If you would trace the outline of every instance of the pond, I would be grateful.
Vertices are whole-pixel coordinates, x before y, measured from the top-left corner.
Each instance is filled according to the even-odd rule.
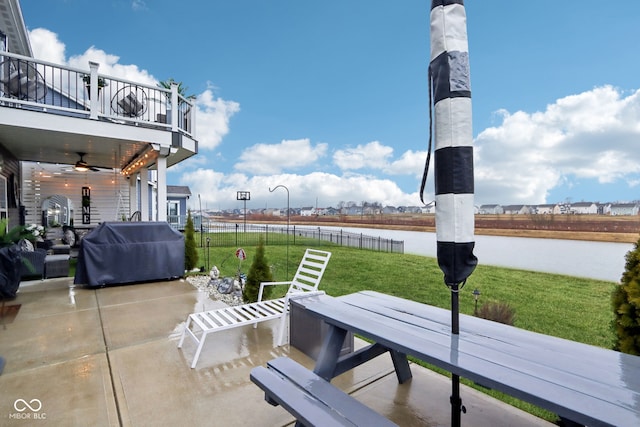
[[[634,247],[632,243],[593,242],[587,241],[510,237],[476,235],[475,253],[481,265],[492,265],[526,270],[546,272],[618,282],[624,270],[626,253]],[[405,253],[409,253],[436,257],[436,234],[428,232],[370,229],[343,227],[332,227],[346,231],[404,241]]]

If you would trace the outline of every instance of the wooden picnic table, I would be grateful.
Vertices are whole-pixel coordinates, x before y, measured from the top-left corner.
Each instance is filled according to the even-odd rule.
[[[371,291],[364,291],[335,298],[327,295],[309,297],[292,302],[311,315],[323,320],[330,326],[313,373],[327,381],[381,354],[389,351],[400,383],[412,378],[407,356],[411,356],[444,369],[452,373],[544,408],[576,423],[591,426],[640,426],[640,357],[537,333],[467,315],[460,315],[460,335],[451,335],[451,311]],[[371,340],[374,344],[342,357],[338,357],[345,335],[349,331]]]

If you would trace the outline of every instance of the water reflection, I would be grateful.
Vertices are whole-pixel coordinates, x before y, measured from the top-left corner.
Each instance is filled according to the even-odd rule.
[[[75,297],[76,294],[75,289],[75,285],[71,284],[69,287],[68,296],[69,294],[69,304],[72,306],[76,306],[76,302]]]

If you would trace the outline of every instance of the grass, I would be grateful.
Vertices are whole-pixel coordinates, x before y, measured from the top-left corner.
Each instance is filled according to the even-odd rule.
[[[460,295],[460,312],[473,315],[474,309],[473,289],[481,290],[479,305],[491,301],[509,304],[516,312],[515,326],[529,330],[611,349],[614,337],[610,325],[614,317],[610,304],[610,296],[616,284],[612,282],[521,270],[479,265],[468,280]],[[308,245],[290,246],[289,251],[289,278],[286,274],[286,246],[267,246],[265,254],[268,262],[275,271],[274,280],[281,281],[291,278],[307,247],[330,250],[333,254],[320,287],[330,295],[337,296],[364,290],[373,290],[445,308],[450,308],[450,292],[443,282],[443,275],[435,259],[417,255],[384,253],[335,246],[312,240]],[[245,247],[248,259],[241,263],[234,257],[236,247],[216,248],[211,247],[209,267],[216,265],[224,276],[234,276],[239,266],[245,274],[249,269],[255,248]],[[200,265],[206,265],[206,249],[200,248]]]

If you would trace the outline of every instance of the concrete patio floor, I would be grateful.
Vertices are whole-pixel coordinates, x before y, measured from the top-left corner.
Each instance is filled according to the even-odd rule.
[[[189,368],[196,346],[187,339],[183,349],[176,348],[180,333],[188,313],[219,307],[222,303],[214,301],[184,280],[92,289],[74,287],[70,278],[23,283],[16,299],[5,302],[8,313],[0,321],[0,355],[6,362],[0,378],[0,426],[36,425],[79,426],[271,426],[293,425],[293,419],[284,409],[266,404],[262,391],[249,380],[250,369],[285,354],[310,368],[314,361],[289,345],[274,347],[277,322],[219,332],[208,339],[196,369]],[[448,426],[450,418],[450,380],[413,364],[414,379],[403,385],[397,383],[390,358],[382,356],[334,379],[333,383],[401,426]],[[542,426],[550,424],[463,386],[461,396],[468,412],[461,417],[464,426]]]

